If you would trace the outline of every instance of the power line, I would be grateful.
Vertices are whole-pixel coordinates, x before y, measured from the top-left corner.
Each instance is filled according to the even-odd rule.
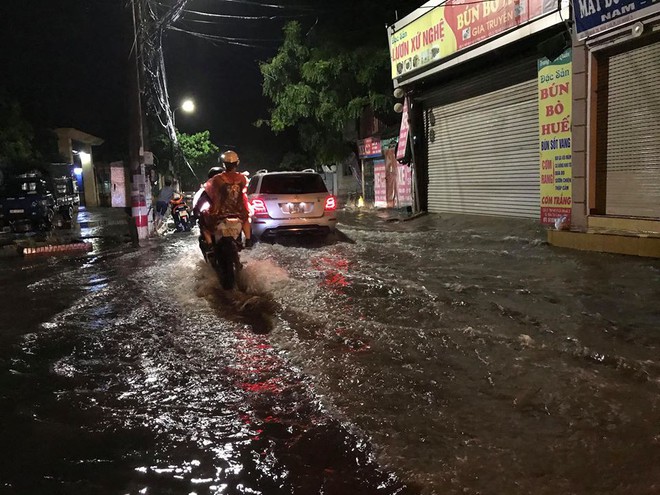
[[[236,20],[268,20],[289,19],[306,17],[310,15],[316,15],[316,13],[302,14],[280,15],[251,16],[228,14],[220,14],[196,11],[187,9],[186,8],[185,13],[192,14],[204,17],[207,17]]]
[[[262,39],[242,38],[228,37],[203,33],[188,30],[173,26],[169,26],[169,30],[180,32],[191,35],[192,36],[211,41],[215,41],[226,44],[251,48],[271,48],[273,47],[247,43],[251,41],[256,42],[270,42],[274,43],[281,42],[281,39]]]
[[[312,8],[300,7],[279,5],[277,4],[270,4],[262,2],[255,2],[243,0],[217,0],[217,1],[229,3],[235,3],[247,6],[251,6],[271,8],[278,9],[303,10],[315,10]]]

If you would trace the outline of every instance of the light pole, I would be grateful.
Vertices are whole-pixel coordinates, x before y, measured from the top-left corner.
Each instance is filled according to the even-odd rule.
[[[174,130],[176,133],[176,126],[175,121],[176,113],[179,109],[186,113],[193,113],[195,110],[195,104],[193,100],[188,98],[183,100],[181,104],[173,110],[172,115],[172,121],[174,125]],[[171,139],[170,142],[171,162],[170,160],[171,171],[174,172],[175,151],[174,148],[174,139]]]

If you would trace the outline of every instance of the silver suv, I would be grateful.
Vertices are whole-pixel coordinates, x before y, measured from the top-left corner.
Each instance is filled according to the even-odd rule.
[[[329,193],[321,175],[312,169],[296,172],[268,172],[261,169],[251,178],[247,190],[247,194],[252,212],[252,233],[257,238],[273,237],[279,234],[328,234],[336,229],[336,198]]]

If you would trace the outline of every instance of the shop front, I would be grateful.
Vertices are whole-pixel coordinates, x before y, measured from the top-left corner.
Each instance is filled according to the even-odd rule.
[[[568,19],[568,8],[557,3],[540,0],[517,2],[495,0],[486,2],[428,2],[389,29],[392,57],[392,75],[395,88],[402,88],[413,110],[411,120],[417,150],[414,168],[420,175],[420,195],[429,213],[444,212],[541,219],[541,184],[540,177],[541,155],[541,106],[539,100],[539,59],[555,60],[568,50],[570,58],[570,44],[563,19]]]
[[[380,187],[380,183],[376,184],[376,171],[385,165],[380,137],[376,136],[372,136],[358,141],[358,157],[360,161],[362,177],[361,175],[362,194],[365,204],[369,205],[376,206],[376,187]]]
[[[358,146],[362,163],[364,191],[363,195],[366,203],[378,208],[394,208],[399,209],[412,207],[412,174],[410,166],[398,162],[396,156],[397,138],[382,139],[373,137],[358,142]]]
[[[660,3],[632,0],[628,2],[601,2],[577,1],[573,3],[574,24],[573,41],[572,102],[574,116],[571,127],[572,149],[572,210],[570,230],[548,230],[548,239],[551,244],[562,247],[654,257],[660,257],[660,88],[657,82],[660,77]]]
[[[583,82],[588,88],[587,103],[590,118],[586,127],[586,182],[584,203],[590,226],[603,222],[611,224],[627,222],[634,229],[635,223],[643,229],[660,230],[649,223],[660,219],[660,84],[660,3],[633,0],[625,3],[606,2],[597,10],[588,3],[578,2],[574,5],[576,48],[584,51],[588,69],[588,78]]]

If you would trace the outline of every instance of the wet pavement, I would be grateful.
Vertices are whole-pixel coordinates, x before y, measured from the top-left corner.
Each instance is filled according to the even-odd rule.
[[[197,251],[195,235],[169,233],[134,249],[121,225],[92,210],[78,235],[95,244],[93,252],[66,255],[0,258],[0,280],[5,289],[0,314],[0,493],[55,493],[470,494],[660,494],[660,260],[564,250],[547,246],[543,229],[528,221],[431,214],[405,222],[382,212],[341,212],[339,235],[327,241],[259,244],[241,256],[246,263],[239,293],[225,294]]]

